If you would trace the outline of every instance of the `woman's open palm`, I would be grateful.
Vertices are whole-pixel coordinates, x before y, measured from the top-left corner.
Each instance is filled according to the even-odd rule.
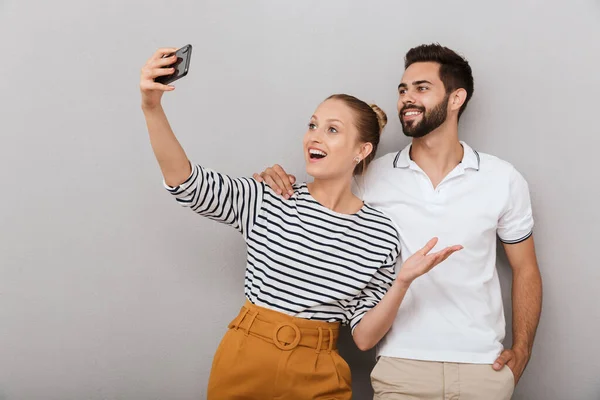
[[[429,253],[438,242],[438,238],[433,238],[421,249],[416,252],[403,263],[395,279],[401,283],[409,284],[420,276],[430,271],[431,269],[445,260],[453,253],[462,249],[462,245],[456,245],[447,247],[437,252],[429,254]]]

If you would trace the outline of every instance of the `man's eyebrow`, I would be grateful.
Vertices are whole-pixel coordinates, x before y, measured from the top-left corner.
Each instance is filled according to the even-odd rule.
[[[430,81],[424,80],[420,80],[416,81],[414,81],[413,80],[412,85],[415,86],[423,84],[428,84],[433,85]],[[400,83],[398,87],[398,89],[402,88],[406,88],[409,86],[405,83]]]

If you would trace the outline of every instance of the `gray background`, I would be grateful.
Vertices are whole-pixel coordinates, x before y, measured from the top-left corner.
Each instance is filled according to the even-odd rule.
[[[232,229],[195,216],[178,206],[161,187],[161,176],[152,155],[139,105],[138,74],[144,62],[158,46],[195,45],[190,73],[164,101],[173,126],[192,159],[226,173],[245,176],[277,161],[304,179],[301,140],[309,116],[320,101],[333,92],[347,92],[377,103],[391,116],[379,154],[397,150],[406,144],[394,112],[404,52],[416,44],[438,41],[467,55],[474,70],[477,91],[461,123],[461,137],[479,151],[492,153],[513,163],[530,183],[537,224],[535,233],[545,289],[544,310],[532,360],[513,398],[555,400],[600,399],[600,308],[598,304],[598,196],[600,5],[598,1],[439,2],[423,1],[140,1],[28,1],[0,1],[0,181],[3,187],[0,214],[0,400],[165,399],[203,399],[212,356],[224,329],[242,303],[245,250],[242,238]],[[360,354],[345,336],[342,349],[354,368],[356,399],[369,398],[368,376],[374,353]],[[501,253],[499,265],[509,320],[510,271]]]

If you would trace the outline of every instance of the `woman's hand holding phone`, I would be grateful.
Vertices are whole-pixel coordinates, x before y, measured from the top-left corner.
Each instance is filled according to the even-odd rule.
[[[141,69],[140,88],[142,96],[142,108],[149,109],[160,106],[161,99],[164,92],[174,90],[175,86],[155,82],[155,78],[174,74],[175,68],[169,66],[174,64],[177,60],[175,53],[178,49],[174,48],[162,48],[157,50]]]

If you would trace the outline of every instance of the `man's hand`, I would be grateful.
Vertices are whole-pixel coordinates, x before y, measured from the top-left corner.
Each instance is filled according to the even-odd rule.
[[[529,360],[530,356],[527,351],[516,348],[508,349],[503,351],[493,364],[493,370],[499,371],[505,366],[509,368],[512,372],[514,376],[514,382],[516,386],[522,375],[527,364]]]
[[[264,182],[273,190],[287,199],[293,194],[292,184],[294,184],[296,180],[295,176],[292,175],[288,175],[280,165],[276,164],[274,166],[268,168],[260,174],[253,174],[253,177],[259,182]]]

